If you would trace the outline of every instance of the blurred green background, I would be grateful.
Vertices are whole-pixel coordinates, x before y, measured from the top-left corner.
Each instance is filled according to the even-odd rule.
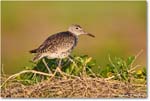
[[[143,2],[139,1],[133,2],[119,2],[121,1],[110,2],[94,1],[96,2],[88,1],[89,2],[83,1],[74,2],[46,1],[41,1],[37,2],[31,1],[20,1],[22,2],[16,1],[1,1],[1,30],[2,50],[1,48],[2,54],[2,60],[3,68],[6,74],[13,73],[17,72],[23,69],[24,66],[30,66],[31,64],[29,61],[34,57],[28,51],[37,47],[45,40],[48,36],[58,32],[67,30],[71,24],[78,24],[82,26],[87,32],[94,34],[97,38],[93,38],[86,36],[80,36],[78,44],[73,53],[77,55],[88,55],[94,58],[101,67],[105,67],[108,62],[108,53],[112,57],[118,56],[126,58],[131,55],[136,55],[142,48],[144,51],[141,56],[138,58],[136,63],[146,66],[146,53],[147,49],[146,45],[147,17],[147,5],[145,1]]]

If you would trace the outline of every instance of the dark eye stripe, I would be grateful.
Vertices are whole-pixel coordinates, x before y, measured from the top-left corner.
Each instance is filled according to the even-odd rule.
[[[76,24],[75,26],[79,28],[81,28],[81,26]]]

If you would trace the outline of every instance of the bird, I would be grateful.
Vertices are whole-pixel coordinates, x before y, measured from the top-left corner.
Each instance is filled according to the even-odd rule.
[[[32,53],[36,54],[34,58],[33,59],[34,63],[35,62],[41,59],[42,59],[45,65],[49,72],[50,73],[52,73],[48,66],[47,65],[44,59],[44,57],[48,58],[49,59],[59,59],[58,67],[61,67],[61,61],[64,57],[65,58],[69,57],[74,48],[77,46],[78,41],[78,37],[81,35],[88,35],[92,37],[96,37],[94,35],[87,32],[79,25],[77,24],[73,24],[70,26],[69,27],[67,31],[59,32],[50,36],[37,48],[29,51],[31,53]]]

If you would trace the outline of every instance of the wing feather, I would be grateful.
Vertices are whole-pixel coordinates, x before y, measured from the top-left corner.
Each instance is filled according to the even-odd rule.
[[[59,52],[57,51],[61,52],[65,52],[74,48],[74,46],[76,46],[77,41],[77,37],[71,33],[67,32],[61,32],[56,34],[55,34],[47,38],[43,43],[44,44],[41,44],[37,50],[38,52],[43,53],[48,51],[52,53],[55,52]]]

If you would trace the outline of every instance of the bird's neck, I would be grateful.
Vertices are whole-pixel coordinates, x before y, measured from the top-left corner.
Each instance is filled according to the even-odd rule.
[[[78,35],[75,34],[69,31],[67,31],[67,32],[77,38],[78,38]]]
[[[78,38],[78,35],[75,34],[69,31],[67,31],[69,34],[77,38]]]

